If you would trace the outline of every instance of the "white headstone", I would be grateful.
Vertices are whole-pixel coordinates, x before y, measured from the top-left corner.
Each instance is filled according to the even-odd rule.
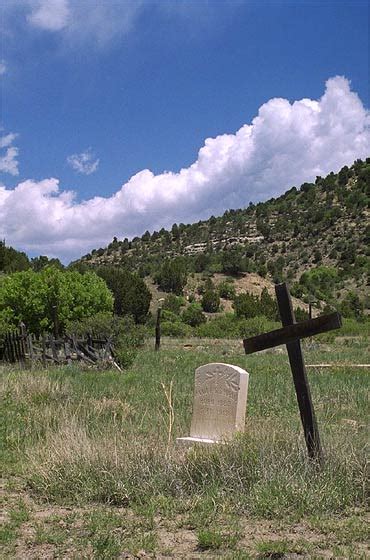
[[[195,372],[195,380],[193,414],[190,433],[190,437],[176,438],[180,443],[215,443],[229,439],[237,432],[244,431],[249,374],[243,369],[237,366],[220,363],[212,363],[199,367]]]

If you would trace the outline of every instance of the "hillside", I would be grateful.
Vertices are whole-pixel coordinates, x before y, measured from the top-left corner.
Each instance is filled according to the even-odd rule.
[[[161,264],[166,259],[181,257],[189,271],[213,274],[223,272],[229,274],[254,273],[273,282],[288,280],[298,297],[308,297],[308,292],[320,299],[342,299],[352,290],[367,308],[366,288],[369,268],[369,230],[370,157],[365,161],[357,160],[349,169],[346,165],[336,174],[332,172],[325,178],[317,177],[315,183],[304,183],[299,188],[292,187],[280,197],[242,209],[226,211],[222,216],[191,224],[174,224],[170,231],[162,229],[158,232],[145,232],[141,238],[119,240],[115,237],[108,247],[94,250],[75,264],[85,263],[94,266],[106,264],[112,264],[138,271],[141,276],[155,277]],[[312,286],[312,277],[305,278],[310,270],[319,270],[319,275],[324,272],[324,284],[328,282],[326,275],[332,275],[330,289],[319,290]],[[320,284],[320,278],[314,278],[314,283]]]

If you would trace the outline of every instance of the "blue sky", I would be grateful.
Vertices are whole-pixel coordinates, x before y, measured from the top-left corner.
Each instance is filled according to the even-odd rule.
[[[360,1],[176,1],[15,0],[2,6],[1,85],[0,236],[31,254],[47,253],[67,260],[108,242],[113,236],[128,237],[177,222],[197,220],[229,208],[247,205],[250,200],[264,200],[292,186],[370,154],[369,117],[368,2]],[[302,99],[312,100],[300,105]]]

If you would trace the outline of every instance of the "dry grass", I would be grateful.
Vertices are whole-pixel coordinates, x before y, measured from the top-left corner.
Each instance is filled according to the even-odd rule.
[[[186,450],[173,444],[177,435],[186,435],[190,423],[194,369],[203,363],[222,360],[215,350],[186,351],[175,348],[158,353],[143,350],[133,368],[123,375],[116,372],[81,372],[69,368],[41,372],[5,371],[0,386],[3,401],[1,425],[4,445],[2,459],[3,471],[10,481],[15,474],[28,495],[42,503],[79,508],[114,507],[129,508],[145,518],[146,528],[132,545],[132,550],[155,550],[158,535],[154,535],[158,516],[169,524],[176,520],[195,531],[192,542],[204,547],[220,546],[223,551],[235,545],[239,529],[224,525],[226,517],[235,523],[242,518],[295,523],[312,522],[316,533],[319,527],[329,527],[322,519],[347,519],[364,511],[366,496],[366,430],[367,376],[356,371],[312,372],[310,378],[326,456],[324,468],[319,470],[307,461],[291,379],[285,355],[266,354],[248,358],[247,368],[251,374],[246,433],[227,446]],[[122,525],[112,518],[107,525],[99,518],[105,529],[94,529],[93,557],[117,558],[127,535],[117,541],[111,529]],[[363,539],[363,531],[349,524],[345,546]],[[41,542],[60,538],[60,528],[52,538],[46,526],[33,537]],[[17,533],[15,522],[9,520],[7,538],[13,542]],[[228,361],[246,367],[245,357],[235,353]],[[350,348],[353,360],[363,355],[363,348]],[[313,358],[323,357],[316,347]],[[343,530],[333,529],[338,540]],[[266,550],[273,547],[267,538]],[[335,360],[340,350],[331,352]]]
[[[0,398],[4,398],[6,394],[11,394],[14,400],[30,403],[35,399],[40,400],[44,399],[53,400],[58,402],[65,401],[71,394],[72,388],[68,379],[58,379],[60,380],[51,379],[46,371],[38,371],[33,374],[21,375],[20,371],[14,370],[10,374],[0,377]]]

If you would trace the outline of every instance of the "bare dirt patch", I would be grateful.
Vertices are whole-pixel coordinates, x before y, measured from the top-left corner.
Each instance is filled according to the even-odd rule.
[[[365,559],[370,551],[364,536],[364,528],[369,520],[363,512],[355,511],[352,518],[325,519],[292,523],[275,520],[260,520],[246,516],[230,519],[222,517],[207,525],[207,529],[217,531],[222,535],[227,535],[230,530],[230,523],[236,523],[238,536],[233,545],[229,546],[226,538],[217,548],[203,549],[199,546],[199,528],[187,526],[186,514],[167,519],[159,515],[153,518],[151,532],[156,535],[155,551],[134,545],[130,548],[124,545],[102,555],[101,547],[110,534],[119,536],[127,532],[128,520],[139,541],[148,533],[145,523],[149,522],[127,508],[104,507],[104,515],[122,516],[122,525],[104,534],[102,538],[93,536],[89,527],[89,520],[94,513],[103,511],[101,506],[73,507],[44,504],[36,501],[24,490],[15,493],[2,488],[2,494],[6,519],[10,519],[11,510],[21,502],[25,504],[29,512],[29,519],[20,525],[17,537],[12,547],[4,548],[4,558],[47,560],[57,558],[119,558],[123,559],[154,558],[161,560],[176,558],[190,560],[220,558],[238,559],[243,558],[282,558],[291,559],[348,557]],[[359,531],[359,523],[364,527]],[[357,530],[353,529],[356,524]]]

